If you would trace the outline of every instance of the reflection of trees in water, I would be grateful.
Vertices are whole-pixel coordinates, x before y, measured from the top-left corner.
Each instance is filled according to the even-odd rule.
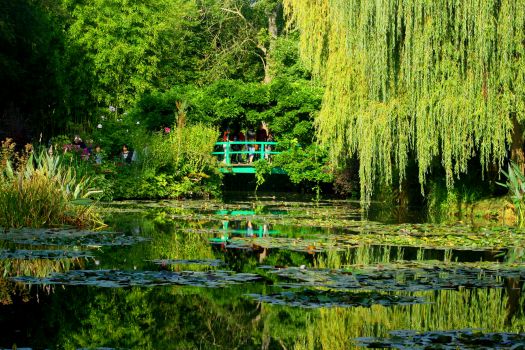
[[[4,305],[12,304],[15,298],[20,301],[27,302],[31,299],[31,295],[29,286],[21,283],[10,282],[9,277],[20,276],[29,276],[44,277],[54,272],[64,272],[68,271],[72,268],[79,267],[83,267],[85,262],[85,258],[65,258],[56,260],[44,259],[0,259],[0,270],[3,276],[0,280],[0,303]],[[48,285],[42,288],[47,292],[52,291]]]
[[[26,285],[19,283],[12,282],[8,279],[4,278],[0,278],[0,304],[5,305],[9,305],[13,304],[14,300],[19,300],[24,303],[30,301],[30,293],[29,289]]]
[[[257,304],[242,297],[244,288],[238,289],[220,289],[208,290],[172,287],[160,288],[107,289],[69,288],[54,297],[52,308],[53,319],[60,323],[61,335],[56,344],[69,348],[96,347],[108,347],[144,349],[223,349],[260,347],[257,324],[253,321],[259,311]],[[73,301],[64,310],[63,298]]]
[[[80,348],[85,347],[111,347],[153,349],[166,348],[189,349],[254,348],[271,349],[275,348],[300,349],[353,349],[351,339],[355,337],[388,336],[389,330],[410,329],[423,331],[480,328],[487,332],[523,332],[523,313],[515,316],[512,324],[506,324],[508,297],[504,289],[451,290],[397,293],[403,295],[412,295],[424,298],[429,304],[403,305],[387,307],[376,305],[370,307],[334,308],[309,310],[270,305],[254,302],[242,295],[264,288],[259,285],[243,285],[238,287],[214,289],[171,287],[113,289],[78,287],[59,288],[48,298],[50,302],[34,307],[43,309],[30,311],[46,314],[46,322],[55,326],[55,333],[42,334],[42,339],[33,339],[44,347]],[[35,319],[32,325],[25,325],[29,332],[41,326],[40,320]]]
[[[44,277],[54,272],[64,272],[76,267],[84,267],[85,263],[85,258],[65,258],[63,259],[58,259],[54,260],[48,259],[8,259],[0,260],[0,269],[3,273],[3,276],[13,277],[14,276],[29,276]]]
[[[508,326],[515,325],[521,325],[521,332],[525,331],[525,293],[523,293],[525,286],[524,282],[519,280],[518,278],[506,278],[505,281],[505,288],[508,295],[507,311],[506,318],[506,323]]]
[[[315,319],[308,326],[302,339],[295,344],[296,349],[320,348],[325,349],[343,349],[358,348],[352,343],[351,338],[362,337],[388,337],[388,332],[395,330],[408,329],[419,331],[444,330],[456,330],[470,328],[479,328],[485,332],[523,332],[524,316],[522,312],[519,320],[515,319],[511,325],[506,322],[507,308],[509,298],[504,289],[462,289],[458,291],[449,290],[417,292],[412,294],[423,298],[430,303],[425,304],[405,305],[386,307],[375,305],[369,308],[362,307],[321,309]]]
[[[141,236],[151,240],[146,244],[141,244],[118,248],[112,251],[106,251],[101,261],[102,265],[111,268],[118,265],[120,268],[149,269],[146,261],[162,259],[195,259],[216,259],[206,234],[201,232],[194,232],[184,229],[202,229],[208,223],[199,221],[174,221],[170,216],[186,212],[185,210],[174,208],[161,208],[150,212],[129,214],[115,215],[112,224],[117,230]],[[185,266],[185,269],[198,270],[209,269],[209,267],[200,265]],[[179,266],[171,266],[167,268],[179,269]],[[186,214],[191,215],[191,211]]]

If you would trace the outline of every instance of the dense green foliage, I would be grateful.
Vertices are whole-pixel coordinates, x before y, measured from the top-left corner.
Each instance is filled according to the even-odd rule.
[[[220,181],[215,162],[206,152],[211,152],[213,143],[226,127],[246,132],[265,121],[275,139],[295,138],[305,146],[313,142],[313,119],[320,108],[322,90],[309,80],[309,73],[298,60],[298,37],[296,33],[285,34],[281,0],[177,0],[145,1],[129,0],[107,1],[62,0],[51,2],[43,0],[24,0],[14,3],[1,0],[0,42],[4,43],[0,58],[3,82],[0,103],[0,137],[14,137],[17,141],[51,145],[57,155],[65,148],[64,160],[79,173],[90,177],[95,186],[105,192],[100,198],[159,198],[218,194]],[[94,164],[94,154],[89,157],[85,150],[70,146],[74,134],[79,134],[92,152],[98,144],[101,148],[102,164]],[[136,158],[130,166],[122,166],[121,151],[124,143],[130,147]],[[184,116],[181,128],[177,120],[182,112]],[[171,128],[173,133],[164,133],[165,128]]]
[[[92,136],[96,145],[102,147],[98,154],[93,144],[89,157],[82,150],[70,144],[66,137],[58,137],[54,139],[53,147],[57,152],[63,150],[67,164],[82,174],[90,177],[94,186],[104,192],[97,197],[104,200],[119,199],[145,199],[218,196],[220,192],[220,176],[215,158],[211,155],[218,130],[201,124],[184,125],[181,120],[167,131],[150,132],[140,125],[130,121],[130,117],[126,116],[116,121],[105,120]],[[125,143],[133,155],[131,160],[124,160],[121,153]]]
[[[36,227],[70,225],[81,227],[100,227],[102,223],[92,204],[88,198],[96,193],[90,189],[91,182],[89,178],[79,176],[71,167],[64,166],[61,157],[49,155],[44,151],[35,154],[31,147],[26,147],[25,152],[19,153],[14,152],[14,144],[8,140],[2,143],[0,158],[0,227],[8,228],[13,227]]]
[[[197,2],[180,0],[160,1],[116,1],[98,0],[89,2],[77,1],[69,1],[65,3],[66,11],[71,15],[66,26],[67,37],[78,56],[79,64],[70,73],[78,79],[89,78],[92,84],[89,93],[95,101],[107,106],[114,106],[119,109],[127,107],[137,95],[156,88],[167,88],[174,82],[186,82],[193,79],[198,65],[197,57],[203,48],[202,36],[196,35],[200,24]]]
[[[292,40],[292,45],[273,45],[278,39],[270,30],[279,32],[282,28],[279,0],[262,0],[255,3],[248,0],[171,0],[151,1],[121,0],[115,1],[99,0],[92,2],[80,0],[23,0],[14,2],[2,0],[0,4],[0,41],[1,45],[0,62],[2,85],[0,95],[1,130],[12,134],[16,131],[26,137],[36,136],[43,132],[45,138],[58,131],[77,129],[80,122],[82,130],[89,130],[96,118],[111,105],[116,108],[116,116],[127,110],[145,93],[170,90],[174,85],[181,86],[191,83],[200,86],[211,83],[218,79],[237,79],[245,81],[260,82],[278,69],[286,74],[306,75],[294,59],[296,52],[290,52],[290,47],[296,47],[296,42]],[[274,25],[268,26],[269,17],[274,19]],[[274,51],[280,51],[275,58],[271,57]]]
[[[340,160],[358,154],[360,166],[361,191],[364,199],[369,199],[376,179],[389,183],[396,172],[403,180],[410,152],[417,160],[420,183],[424,182],[436,159],[444,167],[448,188],[452,186],[454,177],[467,171],[469,160],[476,156],[484,168],[493,163],[500,165],[507,153],[514,121],[521,122],[525,119],[524,63],[525,15],[522,1],[399,1],[395,0],[365,1],[325,0],[321,1],[285,0],[285,5],[301,32],[301,53],[306,64],[326,85],[322,110],[317,121],[320,139],[331,148],[333,159]]]
[[[269,84],[247,83],[235,80],[220,80],[202,88],[191,86],[176,86],[164,93],[155,93],[144,96],[130,113],[133,118],[143,121],[144,125],[151,130],[158,130],[162,127],[170,124],[177,109],[176,105],[177,101],[186,101],[188,123],[204,122],[212,125],[236,127],[244,130],[248,127],[255,128],[259,122],[265,121],[269,126],[271,131],[277,138],[294,137],[304,143],[308,144],[312,142],[314,133],[313,126],[313,118],[320,107],[322,93],[321,89],[304,80],[294,80],[284,78],[276,79]]]
[[[32,132],[36,133],[42,129],[51,130],[62,122],[57,116],[64,113],[63,97],[67,93],[65,85],[66,77],[64,63],[64,40],[59,20],[61,9],[55,2],[41,1],[20,1],[0,0],[0,138],[7,136],[14,136],[21,140]],[[5,135],[5,131],[9,131],[10,135]]]
[[[265,182],[266,177],[270,175],[273,168],[277,168],[285,171],[293,184],[300,185],[309,190],[313,190],[316,194],[318,200],[320,198],[321,184],[333,182],[333,175],[328,160],[328,153],[325,149],[313,144],[307,146],[298,144],[297,139],[285,139],[278,145],[282,152],[278,154],[271,156],[269,160],[262,159],[255,162],[257,188]]]
[[[6,116],[0,119],[0,137],[13,137],[24,142],[45,143],[59,153],[64,147],[75,152],[65,152],[66,160],[81,173],[91,176],[95,185],[105,191],[103,198],[157,198],[218,194],[219,182],[212,159],[202,152],[212,150],[212,144],[226,127],[245,132],[264,122],[276,140],[295,139],[305,146],[313,143],[313,120],[320,108],[323,90],[310,81],[308,72],[298,59],[298,34],[285,32],[281,0],[173,0],[147,1],[129,0],[107,1],[60,0],[51,3],[44,0],[23,0],[15,3],[2,1],[2,25],[0,29],[0,42],[6,43],[0,60],[4,82],[0,102],[0,112]],[[103,164],[94,167],[78,149],[69,147],[74,134],[79,134],[92,152],[97,144],[102,148]],[[124,143],[131,147],[137,159],[131,166],[120,166],[119,156]],[[178,142],[170,135],[164,135],[164,128],[183,131]],[[183,128],[178,128],[177,118],[183,109],[184,115]],[[186,155],[174,160],[172,152],[180,153],[188,151]],[[174,146],[174,142],[188,148],[184,151]]]

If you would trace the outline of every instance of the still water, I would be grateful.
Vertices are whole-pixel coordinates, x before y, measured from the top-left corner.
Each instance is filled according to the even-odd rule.
[[[3,274],[0,284],[0,348],[65,349],[103,348],[130,349],[356,349],[365,347],[411,349],[501,348],[525,349],[525,257],[524,250],[525,234],[514,229],[490,224],[473,226],[463,223],[435,224],[424,223],[417,215],[400,217],[387,210],[363,211],[357,203],[345,201],[313,201],[287,196],[254,197],[250,194],[237,195],[222,201],[116,202],[103,207],[109,227],[106,233],[63,231],[22,231],[2,235],[0,257]]]

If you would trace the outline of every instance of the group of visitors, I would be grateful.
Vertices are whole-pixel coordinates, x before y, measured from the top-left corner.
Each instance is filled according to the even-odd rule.
[[[256,160],[261,153],[264,153],[264,158],[270,161],[271,145],[265,145],[264,152],[260,152],[261,145],[257,142],[264,142],[273,141],[273,137],[265,123],[261,123],[255,132],[252,128],[247,130],[246,135],[240,129],[236,129],[232,134],[230,127],[226,128],[221,137],[221,141],[226,142],[237,142],[235,141],[247,142],[243,144],[224,144],[223,148],[226,155],[227,150],[232,152],[230,159],[231,163],[237,163],[235,164],[245,163],[245,158],[246,150],[248,155],[247,162],[249,164]],[[256,143],[247,143],[251,141]],[[226,158],[222,161],[226,162]]]
[[[72,145],[66,145],[64,148],[64,153],[68,151],[74,149],[80,151],[82,159],[87,160],[92,159],[96,165],[101,165],[105,157],[105,153],[99,144],[93,147],[91,143],[88,145],[81,139],[79,135],[75,135]],[[119,159],[126,164],[130,164],[137,159],[135,152],[129,148],[127,144],[123,144],[119,154]],[[50,149],[50,153],[52,153],[52,146]]]

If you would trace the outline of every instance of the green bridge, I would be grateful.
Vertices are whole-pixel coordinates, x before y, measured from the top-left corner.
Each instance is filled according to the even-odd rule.
[[[278,142],[237,141],[224,141],[215,143],[215,151],[211,153],[216,156],[220,162],[220,171],[223,173],[234,173],[255,174],[255,167],[251,164],[248,163],[249,154],[248,147],[249,145],[253,145],[257,148],[254,153],[254,161],[261,159],[271,160],[272,155],[279,154],[275,149]],[[279,168],[273,168],[271,173],[278,174],[285,174],[285,171]]]

